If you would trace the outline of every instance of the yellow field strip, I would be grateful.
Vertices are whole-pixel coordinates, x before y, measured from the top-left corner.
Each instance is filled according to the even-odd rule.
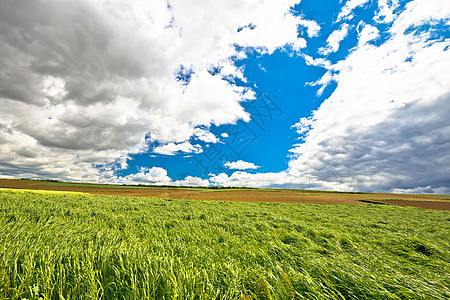
[[[43,194],[87,194],[89,194],[85,192],[81,192],[63,191],[50,190],[26,189],[22,189],[4,188],[0,188],[0,192],[9,192],[24,193],[29,192]]]

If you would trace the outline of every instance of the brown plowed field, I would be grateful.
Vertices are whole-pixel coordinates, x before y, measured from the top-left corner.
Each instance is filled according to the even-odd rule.
[[[353,204],[362,205],[367,204],[359,200],[366,200],[399,205],[413,206],[430,209],[450,210],[450,196],[407,194],[361,193],[323,192],[317,191],[278,189],[217,189],[187,188],[164,188],[156,187],[100,185],[56,182],[33,180],[0,179],[0,187],[7,188],[32,189],[66,191],[83,192],[95,194],[103,194],[144,197],[153,197],[175,199],[209,200],[224,201],[259,202],[309,203],[316,204]]]
[[[418,207],[427,209],[446,210],[450,210],[450,202],[448,201],[421,201],[407,200],[409,201],[402,200],[398,200],[394,199],[390,200],[388,199],[384,199],[386,200],[380,200],[380,202],[384,202],[385,203],[406,206]]]

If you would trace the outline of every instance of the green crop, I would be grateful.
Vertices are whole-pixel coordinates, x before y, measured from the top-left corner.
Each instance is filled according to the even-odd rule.
[[[389,205],[334,205],[251,203],[178,200],[66,193],[2,190],[0,194],[0,299],[449,299],[450,265],[450,212],[436,211]]]

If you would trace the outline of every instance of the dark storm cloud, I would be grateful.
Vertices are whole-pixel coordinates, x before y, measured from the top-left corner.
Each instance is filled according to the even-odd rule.
[[[299,168],[306,174],[325,186],[328,184],[358,191],[413,192],[431,192],[450,193],[450,117],[450,93],[446,93],[432,102],[426,103],[415,102],[397,110],[381,123],[364,131],[348,129],[345,133],[329,138],[318,143],[313,158],[308,161],[302,161],[303,165]]]
[[[49,75],[63,78],[66,82],[67,98],[82,104],[106,101],[111,101],[114,95],[114,85],[109,82],[123,78],[135,78],[143,75],[143,56],[136,53],[136,49],[128,46],[134,42],[127,40],[109,24],[105,16],[96,11],[95,7],[83,1],[13,1],[8,0],[0,2],[0,50],[2,54],[0,73],[0,94],[10,99],[32,103],[41,103],[42,89],[41,82],[43,77]]]

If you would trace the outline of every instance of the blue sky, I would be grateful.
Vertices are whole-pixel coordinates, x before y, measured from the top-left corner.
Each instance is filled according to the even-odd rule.
[[[228,138],[221,137],[221,142],[209,146],[224,154],[228,159],[215,160],[201,163],[210,156],[203,152],[198,154],[157,155],[151,156],[146,152],[131,156],[132,160],[128,162],[129,167],[121,172],[122,176],[135,172],[141,167],[164,166],[169,176],[178,179],[186,174],[193,176],[205,176],[217,169],[217,163],[222,164],[220,171],[230,174],[234,171],[226,168],[222,165],[230,160],[235,161],[240,160],[252,162],[260,167],[257,171],[268,172],[278,172],[287,168],[289,149],[297,142],[298,136],[291,126],[297,122],[300,116],[306,116],[319,106],[325,95],[319,97],[315,95],[317,88],[305,86],[305,82],[315,81],[325,72],[319,68],[306,65],[302,57],[290,57],[288,52],[281,49],[269,55],[249,54],[248,58],[235,62],[239,66],[244,67],[244,74],[249,82],[240,84],[253,88],[257,95],[257,99],[242,103],[247,112],[253,112],[250,122],[238,121],[237,123],[211,127],[211,131],[218,136],[225,131],[230,133]],[[241,132],[246,141],[242,143],[234,140],[240,137],[232,135]],[[198,141],[206,153],[208,143]]]
[[[44,6],[34,7],[25,1],[5,1],[0,4],[0,36],[4,58],[0,64],[0,140],[0,175],[6,177],[48,178],[62,180],[139,184],[208,185],[304,188],[363,191],[450,193],[450,175],[450,124],[446,115],[449,110],[450,78],[446,69],[449,65],[449,39],[450,5],[444,0],[418,0],[278,1],[253,0],[238,4],[210,1],[201,5],[194,1],[99,1],[87,2],[48,1]]]
[[[262,54],[251,49],[242,49],[246,54],[246,58],[233,60],[235,65],[242,68],[247,82],[238,81],[239,85],[251,88],[257,93],[257,99],[242,104],[248,113],[253,113],[249,122],[240,122],[229,125],[215,126],[210,130],[218,136],[224,129],[243,133],[248,142],[240,146],[234,141],[234,137],[222,139],[220,143],[210,146],[224,155],[211,161],[208,150],[198,154],[154,155],[149,157],[148,152],[132,155],[127,168],[120,171],[122,176],[138,172],[141,167],[160,166],[167,170],[169,176],[174,179],[183,179],[187,176],[207,177],[208,174],[220,171],[231,175],[234,170],[224,167],[225,162],[241,160],[253,163],[259,167],[255,172],[279,172],[288,168],[289,151],[298,141],[298,135],[292,127],[301,117],[308,116],[333,92],[335,85],[331,83],[320,96],[316,94],[317,88],[305,84],[319,80],[326,72],[324,68],[308,65],[302,56],[285,47],[268,54]],[[317,22],[321,28],[321,34],[310,38],[305,28],[298,28],[298,36],[307,39],[308,47],[301,52],[316,57],[319,49],[327,44],[326,38],[341,25],[329,20],[335,20],[345,3],[334,1],[322,1],[319,6],[317,1],[303,1],[291,9],[292,13]],[[355,17],[347,23],[356,28],[361,21],[371,23],[378,4],[374,2],[355,9]],[[331,62],[336,62],[345,58],[349,52],[357,43],[357,33],[354,29],[341,44],[339,50],[331,54],[328,58]],[[204,150],[208,143],[199,142]],[[268,105],[265,96],[270,99]],[[261,109],[250,109],[254,106]]]

